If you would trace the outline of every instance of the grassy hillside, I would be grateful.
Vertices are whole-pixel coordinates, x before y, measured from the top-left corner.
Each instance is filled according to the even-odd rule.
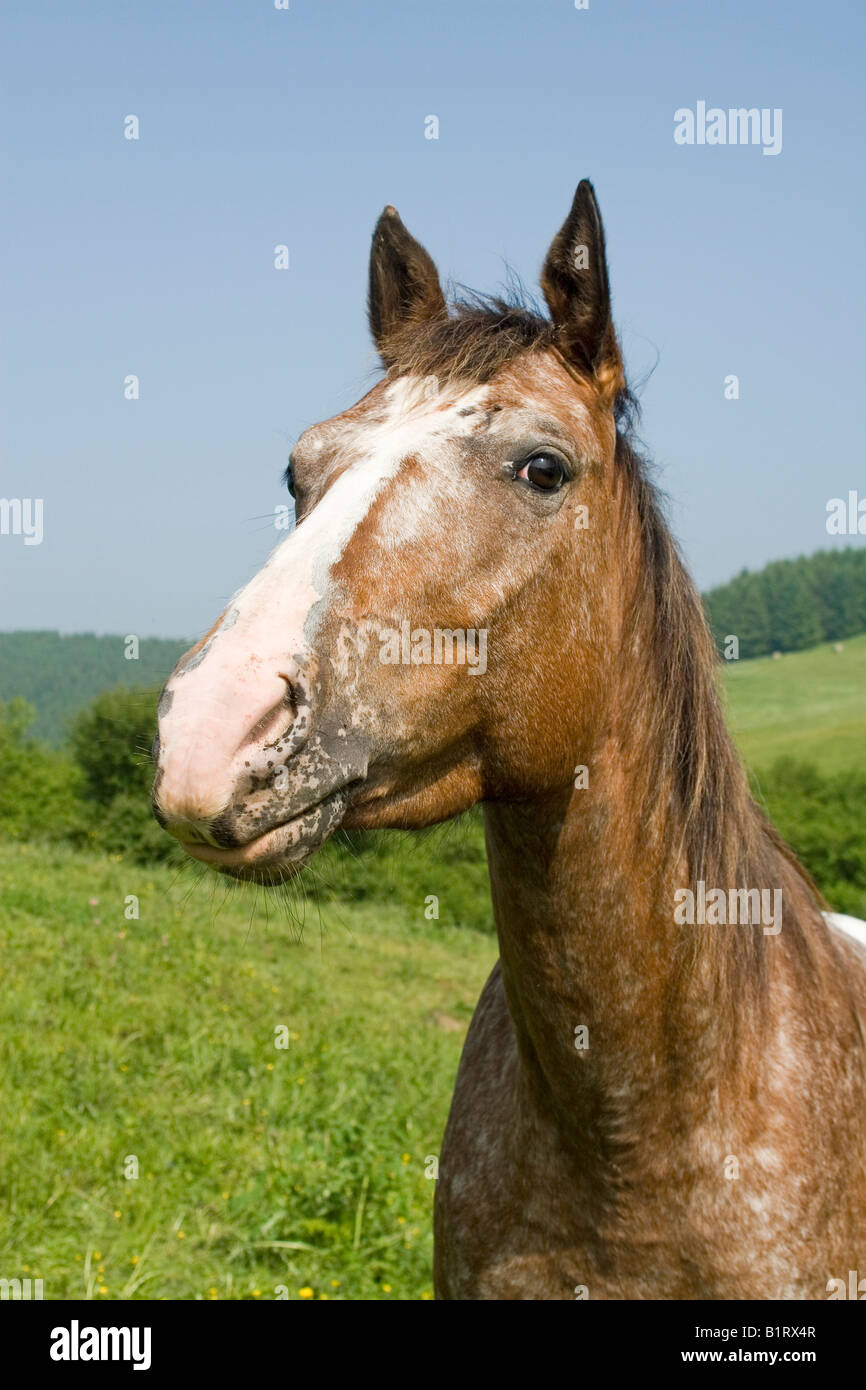
[[[182,654],[191,644],[185,640],[163,639],[141,639],[138,659],[127,659],[125,638],[121,636],[96,636],[92,634],[62,635],[53,631],[25,632],[0,633],[0,704],[17,696],[27,700],[37,711],[32,733],[56,746],[64,741],[70,717],[102,691],[120,685],[130,687],[161,686]]]
[[[49,875],[42,849],[6,844],[0,848],[0,953],[6,1026],[0,1032],[0,1204],[9,1213],[0,1241],[0,1266],[7,1277],[43,1278],[46,1298],[274,1298],[282,1284],[291,1299],[417,1299],[431,1296],[432,1182],[425,1175],[426,1159],[438,1152],[465,1028],[497,950],[494,937],[425,921],[423,898],[412,913],[385,907],[295,907],[303,932],[276,899],[238,890],[223,904],[226,887],[216,878],[199,887],[197,870],[146,869],[55,850]],[[140,920],[125,920],[124,903],[131,893],[139,898]],[[275,1048],[275,1027],[289,1029],[288,1049]],[[124,1176],[135,1157],[140,1176]]]
[[[46,1298],[275,1298],[284,1289],[291,1300],[431,1297],[432,1194],[428,1160],[438,1152],[462,1042],[479,990],[496,957],[478,813],[430,835],[350,837],[349,854],[329,845],[293,903],[223,883],[193,867],[143,867],[125,853],[75,853],[64,842],[23,844],[0,838],[0,976],[6,1020],[0,1034],[0,1209],[8,1213],[0,1235],[0,1265],[6,1277],[43,1278]],[[782,753],[815,760],[826,773],[859,768],[861,782],[791,790],[783,778],[766,776],[781,828],[826,885],[835,907],[866,912],[862,859],[862,774],[866,769],[866,636],[831,647],[726,667],[731,724],[749,763],[762,772]],[[440,899],[439,921],[423,916],[429,893]],[[131,894],[138,900],[139,918],[124,916]],[[289,1047],[274,1047],[278,1028],[287,1030]],[[31,786],[35,764],[24,758],[25,785]]]
[[[835,653],[832,643],[801,652],[786,653],[781,659],[763,658],[727,664],[725,672],[731,726],[747,761],[756,768],[769,765],[778,755],[789,754],[816,761],[826,772],[866,763],[866,634],[845,641],[843,653]],[[146,639],[141,642],[139,660],[125,660],[122,636],[62,635],[52,632],[0,633],[0,703],[22,695],[38,711],[32,734],[58,746],[63,741],[71,715],[106,689],[118,685],[160,687],[188,644],[185,640]]]
[[[784,654],[780,659],[764,658],[727,664],[725,672],[729,724],[748,765],[761,771],[782,755],[815,762],[825,774],[854,768],[866,770],[866,634],[844,641],[841,653],[828,643],[807,651]]]

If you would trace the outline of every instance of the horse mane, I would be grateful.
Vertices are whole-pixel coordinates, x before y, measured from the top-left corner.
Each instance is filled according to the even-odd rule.
[[[659,490],[651,478],[649,462],[634,444],[633,432],[639,406],[628,388],[617,403],[616,475],[628,487],[637,518],[643,553],[643,573],[649,575],[632,610],[629,637],[649,631],[650,658],[658,694],[650,709],[649,743],[656,756],[652,776],[662,797],[668,796],[673,821],[681,830],[680,848],[686,863],[691,887],[701,880],[710,888],[780,888],[783,893],[785,934],[806,967],[813,961],[801,909],[813,915],[826,906],[814,882],[752,796],[745,768],[728,728],[719,687],[720,658],[699,595],[664,516]],[[725,958],[731,986],[736,991],[748,978],[766,984],[766,939],[762,931],[735,928]],[[632,697],[646,708],[644,690],[637,690]],[[691,958],[695,957],[699,935],[693,932]]]
[[[701,880],[710,888],[781,888],[788,906],[783,929],[803,961],[812,960],[801,917],[825,905],[814,883],[752,797],[746,772],[727,727],[718,685],[720,660],[696,586],[688,573],[667,522],[648,458],[637,442],[638,400],[627,385],[616,398],[616,475],[628,491],[638,526],[648,583],[641,585],[626,641],[649,633],[649,652],[658,696],[650,712],[651,747],[661,751],[661,765],[653,768],[656,797],[646,809],[648,820],[664,797],[682,839],[671,850],[684,857],[692,886]],[[389,375],[436,376],[441,383],[484,384],[523,354],[557,348],[555,327],[515,280],[507,297],[486,296],[467,290],[447,309],[420,323],[410,322],[388,338]],[[766,939],[761,931],[732,928],[733,949],[724,952],[731,985],[735,989],[747,978],[765,981]],[[646,692],[642,686],[634,694],[646,722]]]
[[[555,342],[555,328],[516,279],[512,279],[507,297],[487,296],[462,286],[450,307],[419,322],[410,319],[387,337],[387,356],[391,375],[435,376],[444,384],[460,383],[484,384],[523,353],[553,347]]]

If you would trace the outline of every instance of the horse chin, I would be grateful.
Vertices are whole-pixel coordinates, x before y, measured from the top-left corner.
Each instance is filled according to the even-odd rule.
[[[276,886],[298,876],[304,867],[341,824],[348,801],[348,790],[340,788],[293,818],[274,827],[241,845],[229,848],[216,847],[210,844],[182,841],[183,847],[191,857],[224,875],[265,886]]]

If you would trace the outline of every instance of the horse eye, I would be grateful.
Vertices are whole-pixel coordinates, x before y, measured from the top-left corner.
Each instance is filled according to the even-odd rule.
[[[564,464],[556,455],[540,453],[527,460],[517,473],[515,477],[526,481],[541,491],[550,492],[557,490],[567,481],[567,474]]]
[[[290,460],[285,470],[284,479],[288,492],[293,499],[296,498],[296,493],[294,469],[292,461]]]

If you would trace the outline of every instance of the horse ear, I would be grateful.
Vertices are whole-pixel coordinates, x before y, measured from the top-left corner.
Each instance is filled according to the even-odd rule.
[[[557,342],[566,356],[591,370],[604,394],[612,401],[625,384],[622,360],[611,318],[611,305],[603,226],[593,187],[587,179],[578,185],[569,215],[550,246],[541,274],[541,285],[557,331]]]
[[[427,252],[409,233],[394,207],[387,206],[379,218],[373,235],[370,258],[368,311],[371,333],[386,367],[390,366],[392,358],[388,345],[400,330],[423,321],[447,310],[435,265]]]

